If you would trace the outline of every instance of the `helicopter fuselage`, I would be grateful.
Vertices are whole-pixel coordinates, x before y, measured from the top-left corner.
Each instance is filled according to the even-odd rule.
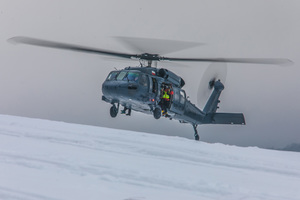
[[[203,110],[203,111],[188,100],[186,93],[182,88],[185,83],[183,79],[169,70],[150,67],[127,67],[127,68],[110,72],[108,76],[102,85],[102,89],[103,95],[101,99],[113,105],[111,106],[110,113],[111,117],[116,117],[119,110],[120,105],[124,107],[123,114],[129,109],[127,115],[130,115],[132,110],[148,114],[153,114],[155,119],[159,119],[162,114],[162,110],[166,109],[168,114],[164,117],[177,120],[181,123],[189,123],[194,127],[195,135],[195,139],[199,141],[199,136],[197,132],[197,126],[203,124],[245,124],[244,114],[240,113],[216,113],[218,107],[220,95],[224,88],[224,85],[218,80],[213,83],[213,87],[214,89]],[[172,92],[167,108],[163,108],[162,103],[162,95],[165,88],[169,88]]]

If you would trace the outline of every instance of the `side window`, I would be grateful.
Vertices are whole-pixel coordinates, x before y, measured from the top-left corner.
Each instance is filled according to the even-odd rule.
[[[158,86],[157,81],[156,79],[152,77],[152,85],[153,83],[152,87],[152,91],[153,93],[157,93]]]
[[[108,75],[107,79],[108,81],[115,80],[116,77],[119,72],[112,72]]]
[[[119,73],[117,77],[117,81],[123,80],[125,76],[127,73],[128,72],[123,71]]]
[[[180,104],[184,104],[185,102],[185,92],[181,90],[180,93]]]
[[[153,83],[152,77],[147,76],[148,81],[149,85],[148,89],[149,87],[149,93],[153,92],[152,91],[152,87]]]
[[[175,90],[174,95],[174,101],[179,102],[179,98],[180,100],[179,96],[180,98],[178,90]]]

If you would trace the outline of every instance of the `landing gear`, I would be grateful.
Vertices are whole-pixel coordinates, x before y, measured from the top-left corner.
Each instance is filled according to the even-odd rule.
[[[196,141],[199,141],[199,137],[197,129],[197,126],[199,125],[193,124],[194,132],[195,132],[194,135]]]
[[[159,119],[161,117],[162,111],[160,107],[156,107],[153,112],[154,117],[155,119]]]
[[[125,109],[121,110],[121,114],[126,114],[127,116],[131,116],[131,108],[124,107],[124,108]],[[127,110],[127,114],[126,112]]]
[[[112,104],[112,107],[110,109],[110,114],[112,118],[115,118],[117,116],[119,108],[119,103],[117,106],[114,104]]]

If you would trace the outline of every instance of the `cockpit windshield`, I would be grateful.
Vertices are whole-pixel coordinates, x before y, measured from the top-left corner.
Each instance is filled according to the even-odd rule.
[[[139,77],[140,73],[138,72],[123,71],[119,72],[115,71],[113,72],[112,72],[108,75],[107,80],[109,81],[113,80],[122,81],[122,80],[125,81],[129,81],[133,82],[131,81],[137,82],[139,81]]]
[[[122,71],[118,74],[118,75],[116,79],[118,81],[123,80],[125,76],[127,73],[128,72]]]
[[[108,76],[107,79],[108,81],[115,80],[115,79],[119,72],[113,71],[115,72],[111,72]]]

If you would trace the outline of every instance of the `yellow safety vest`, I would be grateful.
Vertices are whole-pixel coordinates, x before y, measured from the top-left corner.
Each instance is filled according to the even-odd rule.
[[[169,99],[170,98],[166,91],[165,90],[163,97],[163,99]]]

